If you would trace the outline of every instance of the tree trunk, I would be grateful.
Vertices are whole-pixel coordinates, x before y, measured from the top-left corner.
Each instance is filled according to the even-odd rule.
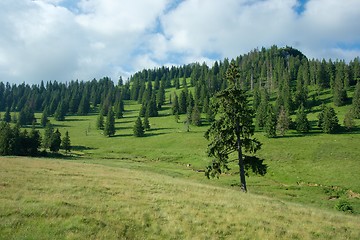
[[[241,145],[240,130],[239,122],[237,120],[236,127],[237,147],[238,155],[238,159],[240,180],[240,185],[241,189],[243,192],[247,192],[247,189],[245,175],[244,162]]]

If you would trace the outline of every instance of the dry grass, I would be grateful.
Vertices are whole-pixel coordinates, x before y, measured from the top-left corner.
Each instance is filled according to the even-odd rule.
[[[250,194],[244,194],[234,190],[216,187],[139,170],[131,170],[122,168],[45,159],[15,158],[0,158],[0,239],[7,239],[360,239],[360,217],[319,210]]]

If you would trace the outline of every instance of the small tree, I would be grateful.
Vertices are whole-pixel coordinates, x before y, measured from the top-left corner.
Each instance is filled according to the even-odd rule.
[[[102,130],[104,129],[104,118],[102,112],[101,114],[101,110],[100,112],[97,119],[96,125],[97,129]]]
[[[54,129],[51,123],[49,122],[47,122],[44,132],[43,139],[43,148],[50,148],[51,142],[52,140],[52,136],[54,132]]]
[[[145,115],[143,123],[145,131],[146,130],[150,130],[150,124],[148,115]]]
[[[6,112],[5,112],[3,120],[8,123],[12,122],[11,121],[11,118],[10,109],[11,108],[7,107]]]
[[[206,174],[207,177],[215,177],[222,173],[222,171],[228,169],[228,162],[229,154],[237,151],[237,159],[239,167],[239,170],[241,190],[245,192],[247,191],[245,175],[245,162],[246,156],[244,156],[243,151],[253,153],[260,149],[261,145],[259,141],[252,137],[254,133],[253,118],[253,112],[248,103],[246,92],[240,88],[240,72],[233,61],[227,70],[226,75],[229,85],[226,89],[221,91],[214,96],[216,103],[213,105],[218,116],[205,133],[205,138],[210,141],[208,148],[208,155],[215,158],[210,166],[207,167]]]
[[[357,119],[360,119],[360,81],[357,82],[356,86],[352,101],[352,107],[353,117]]]
[[[110,108],[109,106],[108,112],[104,129],[104,135],[107,136],[114,136],[116,131],[115,128],[115,118],[114,113],[111,106]]]
[[[351,130],[355,125],[355,123],[352,110],[350,109],[345,115],[343,122],[344,125],[347,130]]]
[[[269,104],[267,108],[268,109],[266,118],[265,127],[265,131],[266,135],[268,138],[272,138],[276,136],[276,132],[277,118],[275,113],[271,104]]]
[[[338,119],[335,111],[334,108],[330,107],[326,107],[324,112],[323,115],[323,121],[321,126],[324,133],[334,133],[338,131],[340,127]]]
[[[133,128],[133,135],[136,137],[143,137],[144,135],[144,131],[145,133],[144,129],[143,124],[140,117],[138,117]]]
[[[70,137],[68,131],[66,131],[65,135],[62,140],[62,147],[66,152],[70,152],[71,148],[71,144]]]
[[[310,125],[308,119],[307,120],[307,115],[304,109],[304,106],[301,104],[300,108],[299,108],[297,113],[295,123],[296,121],[296,130],[299,132],[305,133],[309,132],[310,128]]]
[[[280,108],[280,109],[277,121],[277,131],[279,131],[281,136],[284,136],[287,130],[289,130],[290,120],[289,114],[288,113],[282,105]]]
[[[49,120],[48,119],[48,108],[46,107],[43,112],[42,114],[41,121],[41,126],[44,127],[45,127]]]
[[[202,122],[201,121],[201,114],[199,110],[197,105],[196,104],[192,110],[191,117],[191,121],[193,125],[197,126],[201,126]]]
[[[52,134],[50,148],[50,151],[54,152],[58,152],[60,148],[61,142],[61,134],[58,129]]]

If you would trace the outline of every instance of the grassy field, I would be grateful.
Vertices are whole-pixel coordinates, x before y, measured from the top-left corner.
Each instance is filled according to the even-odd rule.
[[[321,133],[316,127],[310,134],[303,135],[290,131],[283,137],[267,139],[262,132],[256,132],[256,137],[264,144],[258,155],[268,167],[266,176],[251,175],[247,178],[249,194],[239,193],[238,167],[234,164],[229,172],[214,180],[207,180],[202,172],[210,160],[206,155],[207,142],[203,136],[208,126],[190,127],[190,132],[186,131],[183,114],[178,124],[170,113],[170,105],[165,106],[158,118],[150,118],[151,129],[144,138],[134,138],[132,130],[140,105],[132,101],[126,101],[124,118],[116,120],[116,133],[114,137],[108,138],[95,128],[97,115],[81,116],[67,116],[66,121],[60,122],[50,119],[63,135],[68,130],[73,148],[71,154],[58,159],[0,158],[0,204],[0,239],[64,239],[94,238],[149,239],[153,238],[172,239],[279,239],[360,239],[360,229],[360,163],[360,131],[330,135]],[[344,201],[353,208],[353,213],[339,212],[334,208]],[[317,105],[308,116],[314,126],[319,109]],[[336,108],[341,124],[344,115],[350,106]],[[319,97],[321,101],[327,101],[330,93],[325,93]]]
[[[244,194],[238,191],[147,171],[73,162],[64,160],[27,158],[1,158],[0,159],[0,239],[7,239],[360,239],[360,217],[327,211],[253,194]]]

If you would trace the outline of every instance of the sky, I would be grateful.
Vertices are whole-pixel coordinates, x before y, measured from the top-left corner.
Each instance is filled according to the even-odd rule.
[[[39,84],[41,80],[65,82],[78,79],[86,81],[109,76],[116,83],[120,76],[125,80],[134,73],[145,68],[188,64],[194,62],[205,62],[210,65],[216,60],[222,60],[226,57],[231,59],[257,48],[276,46],[280,47],[291,46],[298,49],[311,59],[340,59],[348,62],[360,55],[360,0],[183,0],[15,0],[0,0],[0,82]]]

